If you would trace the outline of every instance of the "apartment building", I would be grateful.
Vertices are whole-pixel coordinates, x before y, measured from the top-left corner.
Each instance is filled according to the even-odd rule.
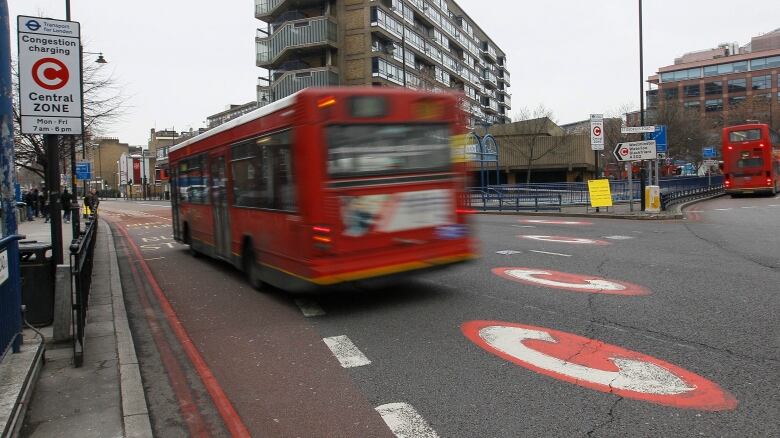
[[[258,79],[257,100],[261,106],[292,94],[309,86],[353,85],[400,86],[417,89],[443,90],[450,89],[460,90],[464,95],[462,106],[469,113],[473,124],[508,123],[511,106],[510,77],[506,62],[506,55],[488,35],[452,0],[256,0],[255,16],[264,23],[256,38],[257,55],[256,64],[268,72]]]
[[[651,111],[669,100],[679,102],[686,108],[718,118],[725,123],[735,123],[745,120],[729,120],[730,113],[742,119],[747,118],[778,126],[780,122],[780,39],[780,28],[774,31],[753,38],[749,44],[741,46],[735,43],[719,45],[717,48],[688,53],[675,60],[675,64],[659,68],[657,74],[650,77],[647,82],[658,86],[648,92],[648,107]]]

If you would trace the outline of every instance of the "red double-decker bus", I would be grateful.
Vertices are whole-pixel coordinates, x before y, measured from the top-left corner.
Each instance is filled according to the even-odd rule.
[[[191,251],[227,261],[244,271],[255,288],[265,283],[290,291],[305,291],[320,287],[451,265],[475,257],[461,194],[465,186],[465,166],[453,161],[451,138],[466,133],[456,95],[385,88],[309,88],[240,117],[172,148],[169,155],[172,187],[174,238],[189,245]]]
[[[722,136],[722,148],[724,183],[726,192],[733,195],[743,194],[764,193],[776,194],[780,189],[780,135],[765,124],[746,124],[723,128]]]

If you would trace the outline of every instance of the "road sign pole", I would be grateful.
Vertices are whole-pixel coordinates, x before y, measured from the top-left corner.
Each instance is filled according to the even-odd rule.
[[[50,201],[49,205],[53,259],[56,264],[63,264],[63,253],[62,230],[61,224],[62,218],[60,214],[61,210],[60,201],[60,181],[58,136],[48,134],[44,136],[44,142],[47,160],[46,173],[46,184],[49,191],[49,197]]]
[[[634,207],[633,202],[634,204],[633,193],[633,163],[629,162],[625,164],[628,171],[628,182],[629,202],[629,206],[630,212],[634,212]]]
[[[646,167],[643,160],[640,164],[640,211],[645,211],[645,196],[646,178],[647,174]]]

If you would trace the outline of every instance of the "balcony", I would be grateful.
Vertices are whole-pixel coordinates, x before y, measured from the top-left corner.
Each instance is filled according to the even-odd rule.
[[[498,80],[504,82],[506,86],[510,86],[510,76],[509,72],[505,70],[506,69],[502,67],[499,71]]]
[[[272,34],[268,36],[258,33],[256,40],[257,58],[256,62],[258,67],[273,68],[283,59],[283,55],[293,50],[335,47],[337,42],[337,26],[334,20],[325,16],[313,18],[286,22]]]
[[[499,105],[503,106],[507,109],[511,109],[511,96],[507,95],[502,95],[501,97],[500,95],[498,101]]]
[[[276,101],[309,87],[335,86],[339,84],[339,76],[334,67],[319,67],[310,69],[279,72],[268,86],[265,81],[258,82],[258,96],[267,96],[269,102]]]
[[[493,88],[497,88],[498,84],[498,79],[496,75],[492,71],[488,70],[483,70],[482,80],[485,85]]]
[[[304,9],[310,6],[314,6],[323,3],[323,0],[255,0],[255,17],[260,20],[267,22],[270,22],[286,11],[290,10],[291,8]]]
[[[486,42],[482,42],[481,49],[481,53],[483,57],[494,63],[496,63],[498,59],[498,55],[496,49],[490,43],[485,41]]]

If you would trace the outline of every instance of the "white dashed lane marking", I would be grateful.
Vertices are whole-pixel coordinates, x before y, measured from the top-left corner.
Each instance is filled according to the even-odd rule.
[[[629,240],[634,238],[631,236],[624,236],[618,235],[615,235],[611,236],[604,236],[604,238],[612,240]]]
[[[339,361],[343,368],[349,368],[369,365],[371,362],[353,343],[347,336],[342,335],[322,339]]]
[[[731,208],[717,208],[719,209],[714,209],[714,211],[729,211],[733,209]]]
[[[529,250],[529,252],[532,252],[542,254],[558,256],[567,257],[571,257],[571,255],[559,253],[542,251],[534,250]]]
[[[437,434],[428,424],[416,411],[412,406],[406,403],[389,403],[374,408],[381,416],[396,437],[403,438],[438,438]]]
[[[315,301],[306,299],[296,299],[295,302],[305,317],[313,317],[326,315],[326,313]]]

